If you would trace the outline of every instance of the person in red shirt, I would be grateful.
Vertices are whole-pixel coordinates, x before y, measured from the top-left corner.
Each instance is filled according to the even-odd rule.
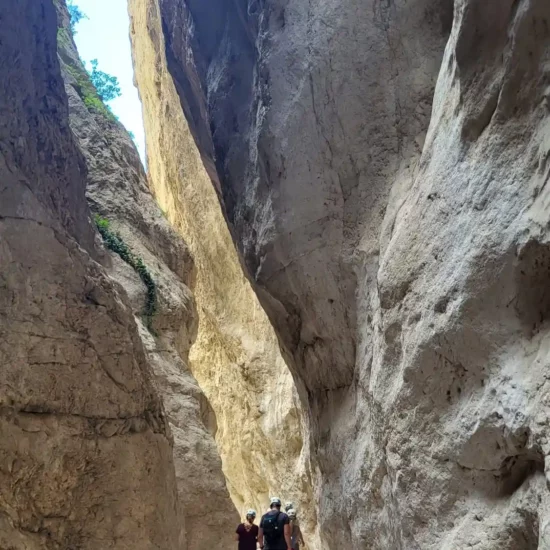
[[[236,530],[236,539],[238,542],[238,550],[256,550],[259,530],[258,526],[253,523],[256,517],[256,511],[251,509],[246,513],[246,521],[240,524],[239,525]]]

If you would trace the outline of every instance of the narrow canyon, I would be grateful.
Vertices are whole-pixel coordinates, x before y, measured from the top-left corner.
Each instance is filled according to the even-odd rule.
[[[234,531],[248,507],[264,514],[273,495],[295,503],[308,550],[550,550],[550,171],[550,1],[541,0],[128,0],[134,76],[142,104],[147,150],[146,172],[130,135],[103,102],[78,54],[66,0],[4,0],[0,1],[0,533],[0,550],[223,550],[237,547]]]

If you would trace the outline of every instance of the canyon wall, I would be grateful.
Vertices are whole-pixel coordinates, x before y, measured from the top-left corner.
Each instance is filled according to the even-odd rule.
[[[75,143],[69,124],[69,112],[56,49],[56,12],[52,0],[3,0],[0,6],[0,182],[0,548],[12,550],[122,549],[183,548],[185,543],[176,492],[171,433],[127,295],[98,262],[101,257],[85,200],[86,164]]]
[[[189,246],[196,264],[196,275],[192,287],[198,310],[198,334],[190,354],[190,367],[212,406],[216,423],[210,423],[218,446],[232,499],[243,514],[250,506],[260,512],[265,511],[272,494],[293,501],[301,511],[304,529],[313,536],[316,524],[313,492],[315,488],[309,457],[309,446],[303,444],[304,434],[308,433],[293,380],[281,354],[277,337],[251,286],[245,277],[210,178],[196,147],[181,107],[173,77],[168,70],[159,2],[129,2],[136,79],[143,104],[147,144],[147,161],[151,188],[170,220]]]
[[[99,223],[108,224],[108,235],[118,235],[134,256],[141,259],[155,286],[156,304],[150,316],[144,315],[148,298],[146,285],[136,270],[123,260],[121,254],[111,250],[106,262],[109,275],[123,287],[129,296],[141,340],[158,385],[174,440],[174,460],[179,501],[182,509],[187,550],[223,550],[233,543],[233,527],[238,521],[238,515],[229,497],[214,439],[205,426],[211,419],[211,407],[187,367],[189,350],[197,335],[197,314],[194,299],[188,287],[196,275],[194,262],[185,243],[171,227],[149,191],[147,179],[135,146],[124,128],[101,102],[93,102],[90,82],[71,37],[68,13],[61,2],[58,9],[59,30],[58,34],[59,54],[69,102],[70,124],[84,157],[88,171],[86,188],[88,202]]]
[[[550,548],[550,442],[548,438],[550,343],[550,9],[547,0],[199,0],[129,0],[136,77],[144,107],[150,175],[148,181],[129,135],[98,98],[77,55],[63,1],[3,0],[0,11],[0,290],[0,549],[165,549],[214,550],[230,546],[237,513],[253,505],[262,513],[271,493],[297,503],[311,549],[522,550]]]
[[[548,382],[550,249],[549,245],[550,179],[550,4],[545,0],[238,0],[133,0],[130,4],[138,81],[144,103],[150,159],[153,185],[182,232],[224,230],[189,212],[200,199],[192,191],[204,187],[201,159],[255,291],[277,334],[304,412],[302,455],[308,459],[319,539],[318,548],[519,550],[550,547],[550,502],[544,471],[550,452],[547,427],[550,398]],[[208,310],[211,297],[197,297],[200,309]],[[203,255],[203,268],[222,257]],[[209,373],[201,381],[208,396]],[[224,436],[216,436],[224,457]]]

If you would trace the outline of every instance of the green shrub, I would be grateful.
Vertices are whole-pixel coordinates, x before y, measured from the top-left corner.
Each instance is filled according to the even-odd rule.
[[[152,320],[157,308],[157,298],[156,285],[150,273],[141,258],[134,255],[128,246],[123,240],[120,234],[111,230],[109,221],[97,215],[94,218],[96,226],[107,248],[117,254],[138,273],[147,290],[146,301],[143,313],[147,327],[152,333]]]

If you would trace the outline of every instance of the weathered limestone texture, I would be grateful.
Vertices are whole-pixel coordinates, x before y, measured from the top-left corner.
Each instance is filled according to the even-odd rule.
[[[546,0],[234,0],[133,0],[136,67],[147,118],[149,148],[159,154],[151,170],[156,191],[169,208],[171,218],[211,232],[213,227],[197,226],[193,216],[197,153],[188,141],[174,138],[183,111],[258,296],[276,330],[306,413],[303,452],[311,466],[320,549],[507,550],[550,548],[550,501],[543,469],[550,470],[549,414],[550,285],[550,3]]]
[[[85,197],[86,168],[69,127],[68,108],[56,50],[56,12],[51,0],[2,0],[0,7],[0,271],[0,548],[8,550],[104,550],[185,548],[178,509],[170,430],[125,292],[107,276],[99,262]]]
[[[109,230],[119,233],[134,255],[140,258],[152,276],[156,289],[157,305],[148,330],[143,315],[147,289],[137,273],[113,251],[106,262],[110,276],[126,290],[130,300],[147,358],[156,377],[174,439],[174,458],[179,499],[182,506],[186,537],[186,550],[224,550],[233,544],[233,527],[238,523],[238,515],[230,499],[215,442],[204,422],[208,420],[209,405],[187,366],[189,349],[196,336],[197,318],[194,301],[188,286],[195,274],[192,258],[183,240],[171,227],[149,191],[146,177],[135,147],[126,130],[105,109],[86,106],[82,80],[86,75],[74,43],[70,38],[68,13],[61,3],[58,12],[60,27],[68,33],[60,40],[59,51],[69,101],[70,123],[88,168],[87,195],[92,212],[109,222]]]
[[[222,460],[232,499],[242,513],[250,506],[264,512],[272,493],[297,502],[306,532],[313,538],[316,524],[316,510],[313,505],[315,485],[309,459],[309,446],[302,443],[307,431],[292,378],[281,355],[276,335],[252,288],[245,277],[215,192],[187,124],[172,76],[168,70],[159,2],[134,0],[129,3],[136,78],[143,103],[147,141],[149,177],[155,196],[190,248],[196,264],[196,276],[192,288],[197,302],[199,322],[197,339],[191,350],[190,367],[212,406],[217,422],[211,424]],[[179,8],[177,1],[169,5],[176,12]]]

